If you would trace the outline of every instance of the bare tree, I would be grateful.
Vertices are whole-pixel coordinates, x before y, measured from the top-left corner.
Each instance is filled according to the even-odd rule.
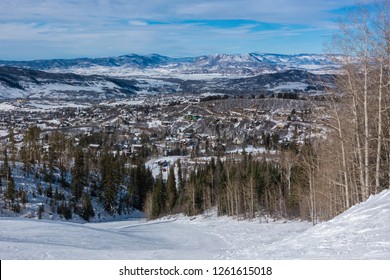
[[[346,208],[352,203],[367,199],[370,194],[380,191],[383,187],[384,175],[390,166],[384,164],[384,150],[388,154],[389,131],[386,135],[384,129],[388,119],[389,101],[390,55],[390,17],[389,0],[377,1],[375,8],[368,10],[363,4],[358,11],[350,15],[346,21],[340,25],[340,31],[334,40],[337,52],[343,55],[342,65],[343,63],[342,73],[337,80],[337,89],[336,93],[340,93],[340,100],[331,104],[334,122],[329,125],[335,132],[332,136],[337,138],[340,147],[333,150],[339,154],[341,173],[339,178],[334,178],[333,182],[338,182],[344,187],[345,203]],[[357,195],[352,196],[352,192]]]

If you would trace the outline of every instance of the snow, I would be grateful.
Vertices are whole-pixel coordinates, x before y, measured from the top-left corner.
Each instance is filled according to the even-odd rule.
[[[293,90],[293,89],[297,90],[301,90],[301,91],[305,90],[308,86],[308,84],[300,82],[286,82],[286,83],[279,85],[273,88],[272,91],[277,92],[282,92],[286,90]]]
[[[14,111],[35,112],[51,111],[63,108],[86,108],[91,105],[84,102],[78,102],[59,100],[24,100],[22,106],[18,101],[10,102],[6,102],[0,103],[0,111]]]
[[[178,215],[150,222],[140,218],[102,223],[80,224],[56,221],[15,218],[0,218],[0,259],[386,259],[390,259],[390,190],[386,190],[367,201],[353,207],[332,220],[312,227],[308,222],[296,221],[275,221],[266,217],[259,217],[251,221],[234,219],[230,217],[217,217],[215,211],[193,217]]]
[[[17,107],[16,107],[11,104],[4,102],[2,103],[0,103],[0,111],[11,111],[17,109]]]
[[[262,147],[256,148],[251,145],[245,147],[245,152],[251,154],[262,154],[268,152],[264,147]],[[238,149],[232,150],[231,151],[227,151],[227,153],[232,154],[239,153],[237,154],[242,154],[244,151],[244,149],[242,148]]]
[[[167,156],[165,157],[161,157],[149,160],[149,161],[145,163],[146,168],[150,169],[154,178],[158,177],[161,171],[162,171],[163,180],[167,180],[169,167],[175,164],[178,160],[186,159],[189,157],[185,156]]]
[[[100,105],[109,106],[113,106],[130,105],[130,106],[143,105],[145,102],[145,98],[142,98],[138,99],[129,99],[117,101],[111,101],[113,100],[101,102]]]
[[[147,122],[148,128],[156,128],[161,127],[162,123],[162,121],[160,120],[154,120]]]

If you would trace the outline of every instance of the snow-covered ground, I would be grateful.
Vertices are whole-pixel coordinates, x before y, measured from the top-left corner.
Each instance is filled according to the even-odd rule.
[[[295,221],[273,221],[263,218],[250,221],[240,221],[227,217],[218,217],[212,212],[194,217],[177,216],[150,222],[140,219],[132,219],[103,223],[81,224],[54,221],[13,218],[0,218],[0,259],[385,259],[390,260],[390,190],[387,190],[365,202],[355,206],[332,220],[312,227],[307,222]]]

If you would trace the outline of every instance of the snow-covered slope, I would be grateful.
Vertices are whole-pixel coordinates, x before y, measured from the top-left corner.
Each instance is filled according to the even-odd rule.
[[[221,77],[231,76],[234,77],[247,77],[266,73],[296,69],[312,71],[324,71],[337,70],[339,66],[338,60],[325,55],[311,54],[286,55],[280,54],[253,53],[247,54],[225,54],[205,55],[196,57],[180,58],[173,58],[156,54],[144,55],[131,54],[116,57],[96,58],[61,59],[47,60],[23,61],[0,61],[0,65],[28,68],[54,72],[83,74],[88,75],[96,74],[120,77],[128,76],[167,77],[183,78],[183,76],[194,80],[199,75],[209,75]]]
[[[285,70],[296,69],[305,70],[313,72],[322,71],[320,72],[333,71],[338,70],[341,63],[342,56],[335,55],[331,56],[328,56],[316,54],[307,54],[285,55],[281,54],[259,53],[251,53],[251,56],[257,59],[264,64],[268,64],[278,70]]]
[[[370,197],[367,201],[354,206],[330,221],[318,225],[308,230],[297,237],[285,239],[267,248],[262,252],[258,252],[254,257],[262,257],[265,253],[271,258],[277,258],[288,259],[292,258],[311,259],[390,259],[390,190],[386,190],[378,195]],[[289,248],[284,251],[283,248]]]
[[[307,54],[289,55],[254,53],[247,54],[221,54],[182,58],[172,58],[156,54],[144,55],[131,54],[117,57],[64,59],[25,61],[0,61],[0,99],[18,98],[83,100],[126,98],[134,94],[198,93],[212,92],[234,94],[249,94],[263,92],[270,94],[282,92],[296,92],[317,93],[323,91],[324,83],[329,85],[330,75],[323,75],[333,73],[339,69],[338,60],[322,55],[311,55]]]
[[[262,93],[268,95],[275,93],[287,93],[291,92],[309,94],[323,93],[326,88],[332,86],[333,75],[318,75],[302,70],[289,70],[282,72],[264,74],[251,77],[231,77],[217,78],[212,72],[219,67],[218,73],[225,75],[230,67],[224,68],[219,64],[213,64],[212,60],[206,63],[211,66],[205,66],[209,72],[203,72],[197,68],[200,72],[189,72],[181,78],[164,78],[165,73],[158,77],[153,78],[147,77],[128,77],[116,78],[111,76],[118,72],[113,71],[108,73],[103,72],[98,75],[91,75],[68,73],[57,73],[21,68],[0,66],[0,99],[13,99],[17,98],[40,99],[73,100],[93,100],[122,99],[134,96],[136,94],[157,94],[182,93],[186,94],[219,93],[235,95]],[[235,71],[244,71],[248,68],[241,68]],[[180,67],[174,71],[181,71]],[[187,78],[194,78],[194,80],[187,80]],[[145,71],[145,75],[150,72]]]
[[[83,76],[75,74],[63,73],[51,73],[42,71],[23,68],[11,67],[4,67],[0,66],[0,99],[26,98],[35,99],[65,99],[69,100],[86,99],[93,97],[95,99],[101,100],[113,98],[123,98],[133,95],[138,89],[135,85],[135,81],[130,79],[126,80],[122,80],[109,77],[97,76]]]
[[[146,222],[142,219],[90,224],[79,224],[51,221],[4,218],[0,218],[0,259],[7,259],[390,259],[390,190],[387,190],[354,207],[332,220],[311,228],[308,222],[289,221],[273,221],[264,218],[251,221],[238,221],[228,217],[216,217],[214,212],[195,217],[178,216],[151,222]]]

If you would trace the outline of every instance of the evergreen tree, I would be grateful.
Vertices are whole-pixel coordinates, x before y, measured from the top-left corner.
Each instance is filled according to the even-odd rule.
[[[176,186],[176,181],[175,177],[174,168],[172,165],[169,169],[169,172],[167,180],[166,189],[167,196],[166,207],[168,212],[171,212],[172,210],[175,206],[177,199],[178,196]]]
[[[5,176],[6,180],[8,180],[9,172],[10,168],[9,170],[8,157],[7,149],[5,148],[3,152],[3,163],[1,172],[4,178]]]
[[[37,184],[37,191],[38,195],[40,195],[41,196],[43,192],[42,186],[40,182]]]
[[[50,198],[54,197],[53,196],[53,192],[52,185],[50,182],[49,185],[45,192],[47,197]]]
[[[44,205],[42,204],[40,204],[38,208],[38,219],[42,219],[42,215],[44,211]]]
[[[12,175],[10,167],[9,166],[7,177],[8,177],[6,189],[5,194],[5,198],[13,203],[14,202],[16,193],[14,180]]]
[[[14,129],[12,128],[10,128],[9,133],[9,143],[10,147],[11,159],[13,166],[15,165],[17,151],[15,139],[14,134]]]
[[[144,208],[147,195],[153,188],[154,180],[151,170],[146,168],[144,163],[140,163],[134,168],[130,169],[130,179],[128,188],[127,192],[128,196],[127,203],[129,207],[131,203],[135,208],[141,210]],[[130,196],[132,201],[129,202]]]
[[[62,216],[67,220],[68,220],[72,218],[72,212],[71,208],[68,203],[67,203],[63,201],[58,205],[57,210],[58,215]]]
[[[184,193],[185,195],[184,188],[184,183],[182,167],[181,162],[179,159],[177,162],[177,175],[178,173],[177,180],[177,185],[179,201],[179,205],[182,205],[184,198]]]
[[[25,174],[25,176],[29,174],[31,171],[31,163],[28,156],[28,152],[26,148],[27,147],[21,147],[20,150],[19,155],[20,153],[20,158],[23,164],[23,170]]]
[[[114,172],[114,160],[111,154],[106,149],[103,154],[101,161],[100,171],[101,175],[101,179],[102,199],[105,211],[112,215],[114,214],[117,208],[117,203],[118,187],[115,183]]]
[[[80,215],[84,220],[89,221],[90,219],[90,218],[94,217],[95,213],[92,205],[90,195],[84,192],[82,196],[82,206]]]
[[[162,174],[160,171],[160,174],[157,179],[154,186],[152,194],[152,203],[151,218],[154,219],[160,216],[164,211],[164,209],[166,201],[166,194],[165,187],[163,181]]]
[[[75,161],[74,165],[71,171],[72,173],[72,177],[71,188],[73,196],[77,202],[81,197],[85,186],[87,186],[87,175],[85,171],[84,154],[80,147],[76,152]]]
[[[54,194],[54,200],[57,201],[59,200],[59,194],[58,187],[56,186]]]

